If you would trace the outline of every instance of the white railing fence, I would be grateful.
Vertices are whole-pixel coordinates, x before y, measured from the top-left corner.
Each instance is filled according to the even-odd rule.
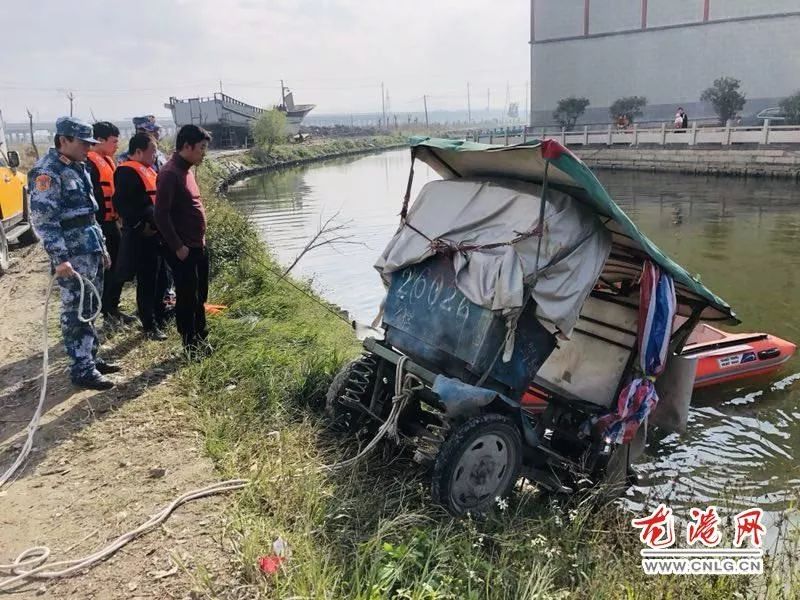
[[[732,126],[718,127],[700,126],[694,121],[688,129],[676,129],[662,122],[660,127],[633,125],[623,129],[610,125],[600,128],[588,125],[576,130],[558,129],[554,127],[519,127],[488,131],[469,131],[460,133],[468,140],[507,145],[524,142],[533,139],[555,139],[568,146],[579,145],[625,145],[636,146],[644,144],[661,146],[714,144],[724,146],[743,144],[767,145],[772,144],[800,144],[800,126],[788,125],[771,125],[768,120],[761,126]]]

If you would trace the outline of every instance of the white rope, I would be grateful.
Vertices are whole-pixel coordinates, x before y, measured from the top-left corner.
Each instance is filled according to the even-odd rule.
[[[99,315],[102,309],[102,299],[100,293],[91,281],[76,271],[76,275],[79,283],[80,289],[79,306],[78,304],[77,315],[78,320],[84,323],[91,323],[95,321]],[[86,286],[88,286],[96,303],[96,310],[88,317],[83,317]],[[54,275],[51,281],[50,290],[57,276]],[[50,294],[48,291],[47,301],[49,301]],[[46,323],[45,328],[46,331]]]
[[[14,575],[0,582],[0,591],[29,579],[54,579],[68,576],[80,570],[88,568],[105,559],[125,545],[165,521],[177,507],[187,502],[215,494],[227,492],[243,488],[250,482],[245,479],[235,479],[217,483],[200,489],[188,492],[173,501],[137,528],[121,535],[100,550],[81,558],[56,562],[49,565],[45,564],[50,555],[50,549],[45,546],[32,547],[24,551],[10,564],[0,566],[0,571]]]
[[[54,274],[49,283],[45,300],[43,323],[43,348],[42,371],[42,382],[38,404],[33,416],[27,428],[27,435],[26,440],[16,460],[11,466],[0,478],[0,489],[11,479],[27,458],[32,448],[34,435],[39,426],[47,389],[48,367],[49,363],[48,348],[48,313],[49,301],[57,278]],[[97,289],[90,280],[83,277],[80,273],[76,273],[80,288],[80,294],[78,310],[78,319],[85,323],[94,322],[100,313],[101,307],[101,297]],[[85,295],[87,285],[96,303],[97,307],[94,313],[88,317],[83,317]]]
[[[84,557],[47,564],[51,551],[47,546],[33,547],[21,552],[11,564],[0,564],[0,575],[7,575],[6,579],[0,580],[0,590],[4,590],[32,579],[53,579],[68,576],[76,572],[90,567],[105,559],[128,543],[152,529],[167,519],[176,508],[186,502],[208,496],[240,489],[250,483],[244,479],[234,479],[213,484],[187,493],[174,500],[139,527],[121,535],[104,547]],[[45,301],[43,324],[43,347],[42,382],[39,400],[36,410],[28,426],[26,441],[13,465],[0,478],[0,487],[7,483],[19,469],[30,453],[35,433],[38,428],[46,395],[49,362],[48,349],[48,311],[49,303],[56,280],[56,275],[50,280]],[[97,319],[101,309],[101,297],[97,289],[90,280],[77,273],[80,289],[80,295],[78,309],[78,319],[86,324]],[[97,305],[97,309],[88,317],[83,316],[87,288]]]
[[[397,363],[395,381],[395,393],[392,400],[393,404],[389,415],[372,440],[355,457],[336,463],[319,467],[318,471],[334,470],[356,464],[372,451],[387,433],[397,441],[398,437],[397,425],[400,415],[413,393],[424,387],[420,379],[409,373],[404,374],[405,364],[408,360],[408,356],[401,356]]]

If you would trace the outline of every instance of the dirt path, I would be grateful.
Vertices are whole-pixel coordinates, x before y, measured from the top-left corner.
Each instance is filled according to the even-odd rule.
[[[171,377],[181,363],[174,338],[165,343],[146,342],[137,332],[122,333],[103,345],[102,352],[125,365],[115,388],[106,392],[78,391],[70,385],[65,369],[66,363],[57,329],[58,299],[52,300],[49,386],[44,416],[31,455],[16,481],[0,490],[0,563],[9,562],[23,549],[37,545],[50,546],[54,560],[79,557],[94,551],[110,540],[144,522],[152,513],[180,494],[216,481],[211,463],[200,453],[200,442],[187,417],[187,404]],[[222,542],[223,510],[232,500],[228,497],[195,501],[178,510],[162,527],[130,544],[100,566],[65,580],[30,583],[14,594],[13,598],[188,598],[215,597],[213,590],[225,590],[224,597],[246,597],[247,589],[235,592],[230,561]],[[38,399],[41,370],[41,322],[48,276],[46,258],[40,248],[13,252],[11,272],[0,278],[0,472],[4,472],[14,458]]]

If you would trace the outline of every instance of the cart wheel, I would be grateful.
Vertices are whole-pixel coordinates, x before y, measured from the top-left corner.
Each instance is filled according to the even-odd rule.
[[[511,419],[501,414],[489,414],[472,418],[455,430],[443,444],[435,460],[432,481],[432,495],[434,500],[444,506],[452,515],[459,516],[468,511],[480,514],[490,510],[498,497],[503,498],[510,493],[518,478],[521,467],[521,437],[518,429]]]
[[[368,408],[376,380],[376,372],[377,362],[371,354],[366,354],[344,365],[334,378],[327,392],[325,406],[326,412],[333,422],[336,428],[345,431],[355,431],[360,428],[366,416],[347,404],[357,402]]]

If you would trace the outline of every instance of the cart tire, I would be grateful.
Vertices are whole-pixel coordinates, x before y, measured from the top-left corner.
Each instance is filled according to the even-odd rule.
[[[521,467],[522,447],[521,436],[518,428],[510,418],[499,414],[487,414],[470,419],[454,431],[442,445],[434,463],[432,479],[432,498],[456,517],[468,512],[475,514],[483,514],[490,511],[498,498],[504,498],[509,495],[518,479]]]
[[[344,365],[333,379],[326,396],[325,409],[327,414],[336,428],[345,431],[354,431],[359,429],[364,420],[364,414],[359,414],[357,410],[347,406],[340,401],[346,396],[368,407],[376,380],[376,360],[370,353],[364,355]]]

